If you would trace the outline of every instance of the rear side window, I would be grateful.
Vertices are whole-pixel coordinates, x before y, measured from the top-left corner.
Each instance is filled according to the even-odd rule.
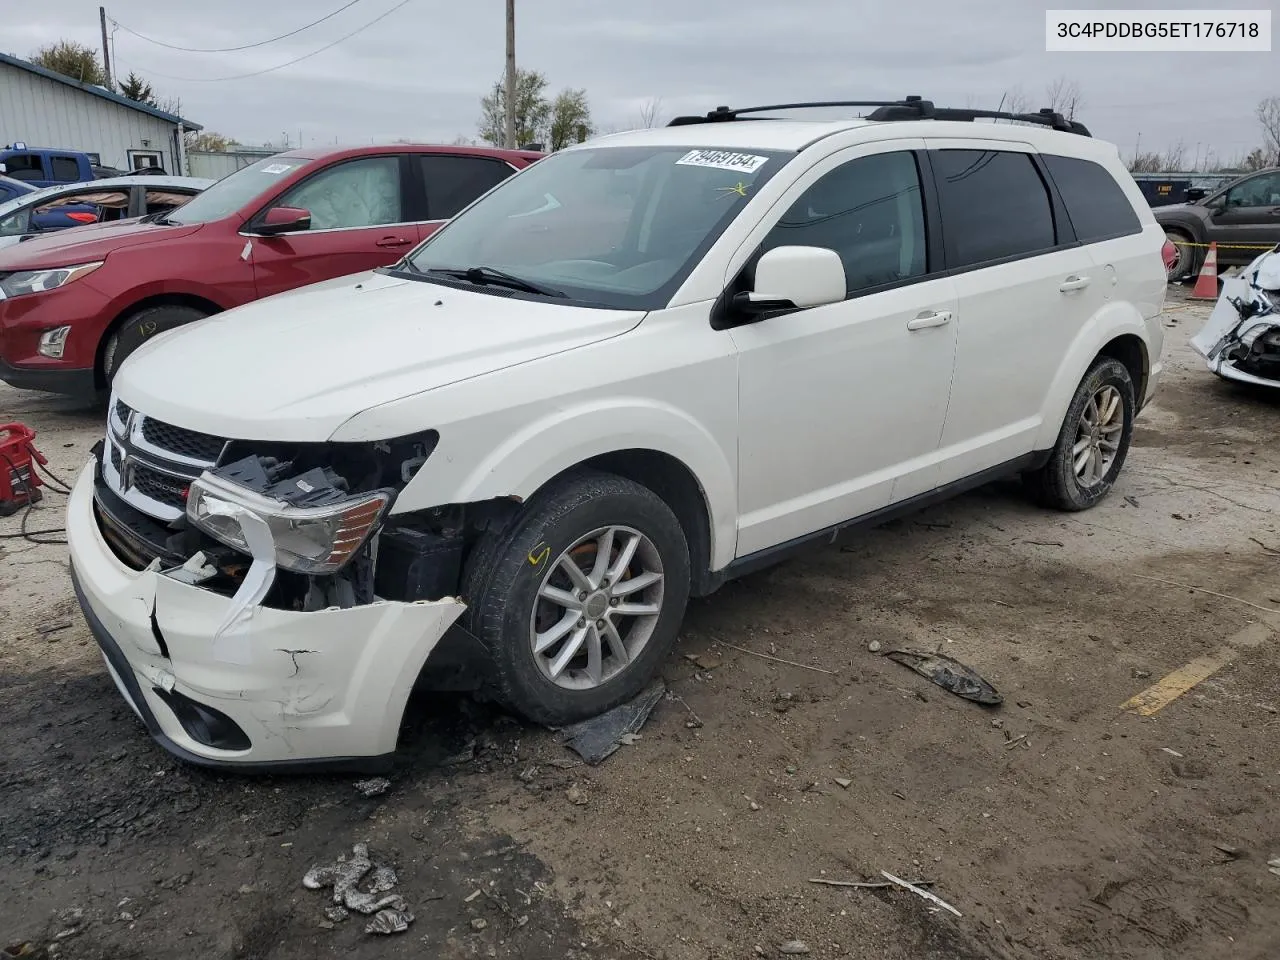
[[[441,154],[421,154],[418,158],[426,190],[429,219],[436,220],[449,219],[478,197],[514,173],[510,166],[500,160]]]
[[[1088,160],[1043,154],[1043,160],[1061,196],[1078,239],[1086,243],[1142,232],[1141,224],[1126,194],[1112,176],[1103,166]]]
[[[80,166],[74,158],[55,156],[51,156],[52,179],[65,182],[77,182],[80,178]]]
[[[1050,197],[1030,154],[1016,152],[956,149],[931,153],[939,194],[944,239],[949,268],[963,267],[1001,259],[1029,255],[1050,249],[1055,245],[1055,231]]]

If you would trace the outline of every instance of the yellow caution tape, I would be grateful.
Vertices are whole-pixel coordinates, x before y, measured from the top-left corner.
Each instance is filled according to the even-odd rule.
[[[1276,248],[1278,244],[1246,244],[1200,243],[1185,241],[1177,241],[1170,238],[1170,242],[1182,247],[1208,248],[1215,245],[1219,249],[1271,250]]]

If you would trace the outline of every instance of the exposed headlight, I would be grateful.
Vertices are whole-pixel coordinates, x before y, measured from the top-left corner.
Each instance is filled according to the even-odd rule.
[[[381,491],[351,496],[323,506],[305,508],[295,507],[206,473],[191,484],[187,502],[187,517],[194,525],[226,545],[249,554],[253,553],[237,515],[241,510],[251,513],[267,524],[274,540],[276,566],[304,574],[319,575],[332,573],[343,567],[360,548],[376,528],[391,500],[391,492]]]
[[[53,268],[14,272],[0,278],[0,294],[7,298],[53,290],[90,273],[102,266],[104,261]]]

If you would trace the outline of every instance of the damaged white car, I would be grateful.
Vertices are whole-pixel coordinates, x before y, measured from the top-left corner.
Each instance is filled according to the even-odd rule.
[[[1280,387],[1280,245],[1251,262],[1239,275],[1225,279],[1220,296],[1204,327],[1189,343],[1203,359],[1212,372],[1225,379],[1271,387]]]
[[[1137,413],[1154,393],[1161,369],[1164,235],[1114,148],[1054,113],[1016,116],[1034,125],[971,123],[985,114],[907,98],[854,121],[738,120],[761,110],[723,111],[574,146],[543,159],[493,189],[394,266],[277,295],[152,338],[120,367],[105,436],[70,496],[68,530],[76,593],[117,685],[162,746],[196,763],[244,768],[375,767],[390,758],[412,687],[477,689],[533,720],[558,726],[632,700],[661,668],[676,639],[688,599],[856,524],[870,524],[1005,475],[1020,474],[1043,504],[1081,511],[1107,495],[1124,463]]]

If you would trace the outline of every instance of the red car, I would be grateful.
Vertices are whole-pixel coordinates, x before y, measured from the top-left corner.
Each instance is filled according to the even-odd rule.
[[[543,156],[538,152],[399,144],[330,151],[297,150],[263,159],[220,180],[194,199],[167,214],[119,223],[77,228],[0,250],[0,379],[14,386],[89,397],[107,388],[122,360],[152,335],[244,303],[308,284],[393,263],[482,193]]]

